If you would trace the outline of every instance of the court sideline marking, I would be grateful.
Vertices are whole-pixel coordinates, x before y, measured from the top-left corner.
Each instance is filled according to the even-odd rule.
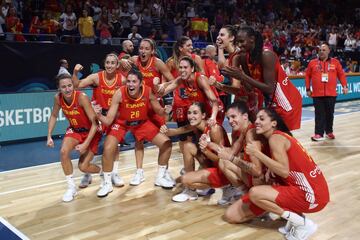
[[[36,188],[48,186],[66,182],[66,180],[62,180],[60,181],[59,181],[43,184],[18,189],[10,191],[2,192],[0,192],[0,196],[1,196],[17,192],[34,189]],[[359,148],[360,146],[353,145],[345,146],[347,145],[341,146],[311,146],[310,143],[306,143],[308,144],[303,144],[303,146],[307,146],[309,149],[314,148],[314,149],[319,148]],[[53,163],[35,166],[24,168],[17,169],[1,172],[0,171],[0,175],[5,174],[3,173],[8,173],[35,168],[54,165],[55,164],[61,164],[58,162],[54,163]],[[360,111],[357,111],[353,112],[335,115],[334,117],[346,116],[355,113],[359,113]],[[137,167],[135,166],[130,166],[128,167],[122,168],[121,171],[125,171],[134,169]],[[149,163],[143,165],[145,166],[149,166],[157,164],[156,162],[152,162],[154,163]],[[310,119],[308,120],[301,121],[303,122],[314,121],[314,119]],[[176,158],[170,158],[170,160],[176,160],[181,159],[178,157]],[[73,159],[72,162],[74,162],[78,161],[78,159]],[[76,180],[81,178],[81,176],[79,177],[74,178],[74,180]],[[153,146],[150,146],[146,148],[153,148]],[[96,160],[100,157],[98,156],[97,155]]]

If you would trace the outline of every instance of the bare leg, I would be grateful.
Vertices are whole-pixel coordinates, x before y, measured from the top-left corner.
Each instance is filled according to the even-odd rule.
[[[203,169],[201,170],[189,172],[179,178],[182,180],[180,180],[184,185],[186,187],[193,189],[205,189],[210,187],[210,182],[209,184],[208,178],[210,174],[210,172],[205,169]]]
[[[118,154],[118,147],[117,147],[119,142],[118,142],[117,138],[111,135],[108,135],[105,140],[104,144],[104,148],[102,162],[103,172],[111,172],[113,167],[113,163],[116,157],[116,154]]]
[[[73,172],[73,168],[70,156],[71,151],[75,148],[75,146],[79,144],[78,140],[77,140],[74,138],[69,137],[65,137],[63,140],[60,152],[60,158],[63,171],[66,176],[71,175]]]
[[[159,147],[159,153],[158,160],[158,164],[162,166],[166,165],[167,167],[169,159],[171,155],[172,145],[171,141],[166,135],[159,133],[152,139],[152,143]]]
[[[234,223],[232,224],[238,223],[242,223],[248,221],[256,216],[251,212],[251,211],[248,204],[244,204],[242,200],[240,199],[227,208],[223,217],[224,220],[230,223]]]
[[[70,153],[75,147],[79,142],[75,139],[70,137],[65,137],[62,143],[60,154],[61,163],[64,173],[65,174],[68,187],[67,191],[63,195],[62,199],[64,202],[68,202],[72,201],[77,193],[76,190],[76,186],[72,175],[73,173],[73,168],[70,156]]]
[[[184,168],[186,173],[190,172],[195,170],[195,161],[194,159],[196,155],[197,157],[198,151],[198,147],[197,149],[196,145],[191,142],[186,142],[184,145],[184,150],[183,154],[184,160]]]
[[[100,167],[96,165],[91,163],[92,158],[93,160],[94,154],[92,151],[88,150],[88,151],[80,156],[79,162],[78,164],[79,168],[82,172],[89,173],[99,173],[100,171]]]
[[[231,162],[229,161],[220,159],[219,162],[219,167],[224,174],[231,183],[233,186],[237,187],[243,185],[242,178],[243,180],[242,172],[241,168],[240,168]]]
[[[143,167],[144,151],[144,146],[143,141],[136,141],[135,144],[135,153],[136,165],[137,169],[142,169]]]
[[[281,207],[276,204],[275,200],[279,193],[275,189],[270,186],[266,185],[259,185],[261,186],[256,186],[251,188],[249,192],[249,196],[251,201],[259,207],[265,210],[266,211],[274,213],[280,216],[282,215],[284,211]]]
[[[119,142],[116,137],[115,137],[111,135],[107,135],[106,139],[105,139],[102,163],[104,177],[104,181],[100,189],[97,193],[98,198],[99,197],[106,197],[109,193],[113,191],[112,182],[112,172],[114,160],[116,159],[116,155],[119,154],[118,151],[118,144]]]

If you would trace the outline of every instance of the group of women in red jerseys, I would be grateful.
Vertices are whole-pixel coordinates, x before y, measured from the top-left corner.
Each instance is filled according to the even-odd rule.
[[[68,184],[68,188],[63,197],[64,202],[72,201],[77,193],[75,184],[72,178],[72,166],[69,155],[72,149],[80,151],[79,169],[86,173],[80,186],[85,187],[91,182],[91,173],[102,173],[103,180],[97,195],[103,198],[113,191],[112,184],[123,187],[124,183],[118,174],[118,165],[115,160],[118,155],[118,144],[124,140],[126,132],[130,131],[135,137],[136,172],[129,185],[138,185],[146,179],[142,168],[144,153],[142,140],[148,140],[159,147],[158,168],[155,185],[168,189],[181,182],[185,189],[173,197],[173,201],[180,202],[197,199],[199,195],[214,193],[213,188],[223,188],[223,197],[219,200],[219,204],[233,203],[225,212],[224,219],[231,223],[241,223],[268,211],[287,220],[287,224],[279,230],[288,239],[306,239],[316,231],[317,225],[302,214],[322,210],[329,200],[329,193],[325,179],[320,169],[295,138],[291,136],[290,130],[300,129],[302,97],[284,72],[275,53],[263,47],[261,34],[250,27],[236,29],[232,26],[225,26],[220,31],[216,42],[218,51],[218,67],[217,71],[207,69],[200,57],[192,53],[192,40],[187,37],[181,37],[174,46],[172,57],[165,63],[155,56],[155,43],[149,39],[142,39],[139,48],[139,55],[126,59],[118,59],[115,54],[107,54],[105,61],[105,70],[87,77],[79,81],[77,74],[83,68],[79,63],[75,66],[73,76],[61,75],[57,77],[59,92],[55,97],[53,112],[50,119],[47,146],[54,146],[51,136],[59,110],[62,109],[70,124],[65,135],[61,149],[61,162]],[[173,180],[168,169],[172,146],[169,136],[179,135],[180,147],[184,160],[184,168],[181,176]],[[92,164],[91,160],[97,150],[97,145],[102,134],[106,135],[101,167]],[[235,102],[230,104],[222,102],[216,89],[235,96]],[[232,129],[232,140],[231,144],[222,125],[226,109],[227,118]],[[171,110],[173,119],[179,124],[177,129],[167,129],[165,118]],[[93,87],[93,106],[84,94],[74,88]],[[162,103],[161,96],[173,92],[172,109]],[[218,81],[219,77],[210,75],[220,73],[231,79],[231,85],[226,85]],[[199,163],[200,169],[195,171],[195,158]]]

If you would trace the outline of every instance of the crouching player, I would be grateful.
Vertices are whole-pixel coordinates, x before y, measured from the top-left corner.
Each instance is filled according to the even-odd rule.
[[[244,194],[250,188],[254,185],[264,184],[264,175],[265,169],[260,161],[255,157],[247,155],[244,151],[246,144],[253,143],[255,147],[261,151],[266,151],[266,146],[260,138],[256,136],[254,124],[249,120],[249,110],[245,101],[236,101],[229,106],[226,115],[232,130],[232,143],[231,147],[219,145],[213,142],[208,142],[203,136],[201,139],[200,145],[202,149],[208,148],[216,152],[219,158],[219,168],[229,181],[231,184],[223,188],[223,197],[217,202],[221,205],[225,205],[230,203],[235,199]]]
[[[290,240],[301,239],[308,239],[317,229],[317,225],[312,221],[301,214],[306,213],[310,213],[317,212],[323,209],[329,201],[329,192],[326,180],[321,170],[315,163],[312,158],[295,138],[292,137],[289,130],[280,116],[272,109],[263,109],[258,112],[256,122],[256,133],[268,139],[271,157],[269,157],[260,151],[251,143],[246,146],[246,153],[259,159],[268,169],[282,180],[280,185],[275,186],[265,185],[254,186],[250,189],[249,194],[229,207],[225,215],[225,219],[231,223],[242,223],[266,211],[276,214],[280,216],[288,221],[284,228],[281,228],[281,232],[285,234],[285,238]]]
[[[205,149],[201,150],[199,145],[192,142],[186,142],[183,150],[185,175],[178,177],[176,181],[183,184],[185,187],[183,191],[172,198],[173,201],[180,202],[184,202],[188,200],[195,200],[198,198],[198,194],[194,189],[200,189],[219,188],[230,183],[217,167],[219,159],[215,152]],[[205,105],[199,102],[195,102],[189,106],[187,113],[188,125],[175,129],[169,129],[165,126],[161,126],[161,131],[168,136],[173,136],[183,134],[192,131],[194,131],[197,138],[196,143],[202,134],[204,134],[212,141],[220,145],[230,146],[230,144],[225,129],[220,125],[216,124],[210,128],[206,118]],[[195,165],[195,159],[198,160],[203,169],[194,171]]]

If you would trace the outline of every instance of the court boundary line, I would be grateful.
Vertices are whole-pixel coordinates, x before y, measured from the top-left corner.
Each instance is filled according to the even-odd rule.
[[[32,168],[36,168],[49,166],[57,164],[60,164],[60,160],[59,162],[50,163],[27,167],[15,169],[4,171],[0,171],[0,175],[4,174],[5,173],[10,173],[22,170],[31,170]],[[334,115],[334,119],[335,118],[342,116],[346,116],[355,113],[360,113],[360,111],[355,111],[353,112],[336,115]],[[314,121],[314,119],[309,119],[301,121],[302,123],[305,122]],[[147,146],[149,147],[145,147],[145,149],[152,148],[154,147],[152,146]],[[78,159],[73,159],[70,161],[78,161]],[[95,155],[94,159],[95,158],[98,156],[103,156],[101,155]],[[123,152],[126,152],[130,150],[127,150]],[[296,129],[295,131],[297,131]],[[303,145],[305,145],[304,143]],[[133,150],[132,148],[131,150]],[[92,161],[94,161],[93,159]]]
[[[6,220],[2,217],[0,217],[0,222],[13,232],[13,233],[23,240],[30,240],[30,239],[16,228]]]
[[[14,190],[4,192],[0,192],[0,196],[1,196],[14,193],[28,190],[35,189],[48,186],[54,185],[67,182],[66,181],[66,179],[58,181],[43,184],[30,186],[29,187],[21,188]],[[130,166],[122,168],[121,171],[135,170],[136,169],[136,165],[132,166]],[[144,163],[142,168],[150,166],[155,165],[158,163],[156,162],[152,162],[150,163]],[[170,158],[170,160],[176,160],[180,159],[180,157]],[[83,177],[81,176],[73,178],[75,181]],[[96,174],[91,174],[94,176],[99,175],[99,173],[94,173]],[[74,161],[78,161],[78,159],[75,159],[71,161],[73,162]]]

